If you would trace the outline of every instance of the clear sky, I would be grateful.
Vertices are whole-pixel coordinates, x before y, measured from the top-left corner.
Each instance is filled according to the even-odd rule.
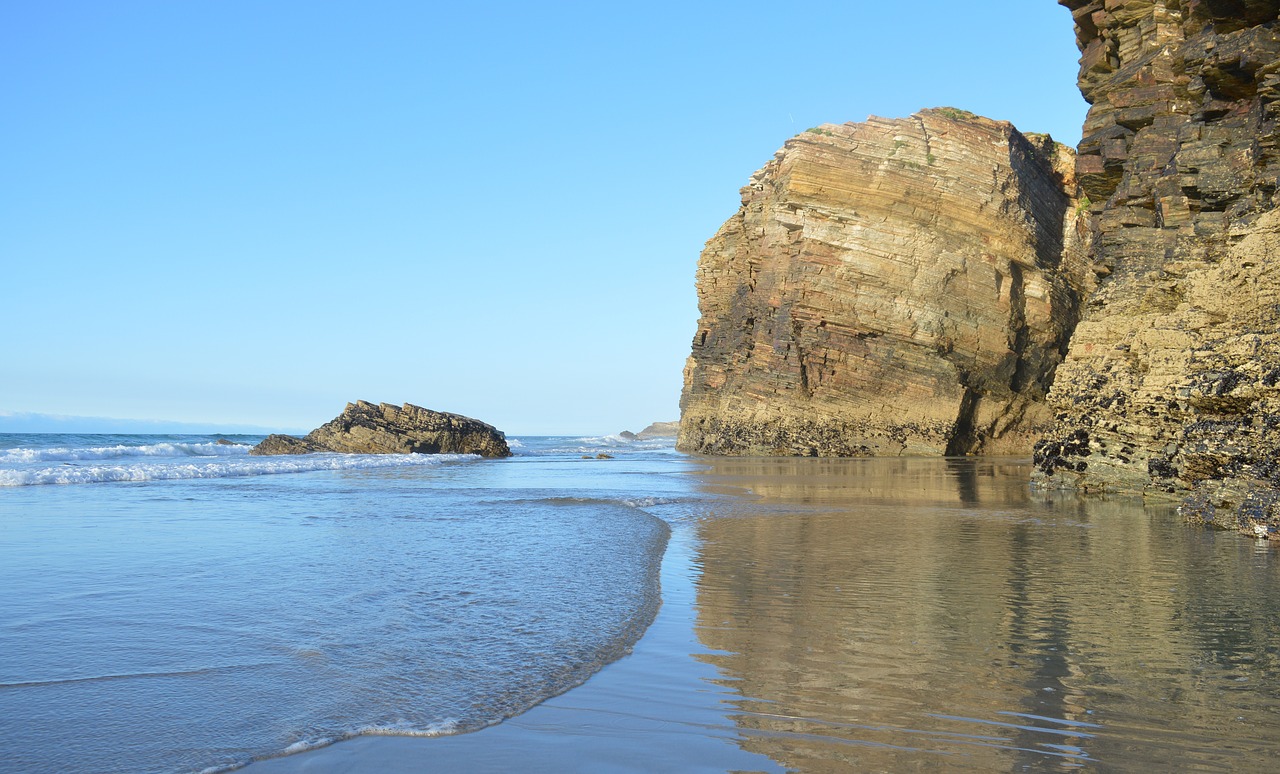
[[[1075,88],[1077,54],[1069,12],[1050,0],[763,2],[272,2],[32,2],[0,1],[0,294],[0,414],[42,413],[308,430],[337,415],[348,400],[406,402],[475,416],[513,434],[614,432],[677,417],[681,375],[697,319],[694,272],[701,246],[738,207],[738,190],[787,138],[817,124],[907,115],[923,107],[954,105],[1076,144],[1086,107]]]

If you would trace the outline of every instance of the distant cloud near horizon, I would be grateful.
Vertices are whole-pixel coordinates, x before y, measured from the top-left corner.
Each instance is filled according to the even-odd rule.
[[[307,431],[294,428],[286,428],[204,422],[181,422],[177,421],[60,415],[25,412],[13,412],[0,410],[0,433],[80,433],[91,434],[104,433],[127,434],[227,434],[262,435],[277,432],[297,433]]]

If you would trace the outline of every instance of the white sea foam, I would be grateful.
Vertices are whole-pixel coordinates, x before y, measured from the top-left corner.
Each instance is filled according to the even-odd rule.
[[[355,730],[329,737],[320,737],[298,740],[276,753],[263,756],[262,759],[289,756],[329,746],[337,742],[360,736],[436,737],[453,735],[459,733],[461,726],[456,719],[449,718],[420,727],[408,723],[366,725]],[[204,770],[199,774],[218,774],[240,768],[240,763],[227,766],[211,767]]]
[[[133,446],[121,445],[78,448],[72,447],[58,447],[41,449],[31,448],[17,448],[0,452],[0,465],[25,464],[41,462],[122,459],[136,457],[231,457],[247,455],[251,447],[239,444],[197,443],[167,443],[163,443]]]
[[[595,437],[585,437],[573,439],[586,446],[624,449],[653,450],[674,447],[675,439],[667,437],[645,438],[627,438],[617,434]]]
[[[590,437],[583,437],[577,439],[580,443],[597,446],[626,446],[634,443],[636,439],[631,439],[625,438],[619,434],[609,434],[609,435]]]
[[[625,499],[620,501],[625,505],[643,510],[643,509],[656,506],[680,503],[684,501],[684,498],[675,498],[654,496],[631,499]]]
[[[373,725],[364,726],[357,731],[357,735],[386,736],[435,737],[457,734],[460,724],[454,719],[446,719],[420,728],[407,724]]]
[[[43,720],[23,727],[15,758],[42,772],[100,770],[102,749],[111,749],[114,770],[227,772],[261,759],[299,753],[359,735],[435,736],[466,733],[501,721],[580,683],[631,648],[658,608],[658,568],[669,530],[663,523],[626,506],[668,496],[665,478],[588,478],[611,467],[562,458],[562,475],[542,479],[538,466],[457,455],[345,455],[249,456],[246,449],[217,448],[213,436],[9,436],[0,437],[0,451],[33,450],[0,463],[0,514],[25,527],[0,540],[0,578],[19,577],[22,594],[14,626],[0,626],[0,652],[5,653],[10,690],[0,686],[0,717],[35,706]],[[580,445],[575,438],[524,437],[524,453],[541,454],[545,446]],[[585,490],[608,489],[610,495],[575,508],[560,507],[558,498],[580,496]],[[87,711],[118,718],[110,727],[75,723]],[[32,485],[100,481],[135,482],[61,487]],[[185,702],[181,718],[165,711],[175,696]],[[68,670],[87,680],[53,682]],[[273,718],[271,723],[243,723],[254,714]]]
[[[323,739],[301,740],[293,743],[281,751],[281,755],[291,755],[327,746],[334,743],[335,739],[321,738]]]
[[[674,451],[674,438],[629,439],[616,435],[573,437],[553,437],[529,439],[534,442],[512,446],[518,456],[535,456],[596,454],[606,452],[610,454],[632,452],[659,452]]]
[[[296,456],[228,458],[197,462],[177,461],[143,462],[109,465],[77,465],[65,463],[61,466],[0,469],[0,486],[158,481],[164,480],[222,478],[319,471],[432,466],[455,461],[480,458],[473,455],[442,454],[438,455],[406,454],[376,455],[309,454]]]

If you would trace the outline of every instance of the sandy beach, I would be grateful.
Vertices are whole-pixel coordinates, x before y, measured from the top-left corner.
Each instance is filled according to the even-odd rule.
[[[255,774],[325,772],[520,771],[671,772],[782,771],[769,757],[745,751],[739,746],[739,733],[731,717],[733,692],[717,684],[717,669],[706,662],[709,653],[693,633],[695,622],[691,530],[676,529],[663,564],[663,606],[657,618],[629,656],[607,666],[585,684],[498,725],[469,734],[431,738],[363,736],[305,753],[258,762],[241,770]]]
[[[1204,633],[1225,630],[1230,620],[1275,621],[1269,589],[1277,583],[1271,556],[1237,537],[1187,528],[1168,506],[1032,492],[1021,461],[873,460],[717,460],[700,477],[703,490],[730,493],[706,517],[676,524],[662,573],[664,608],[630,655],[608,666],[589,681],[513,719],[478,732],[443,738],[364,737],[246,767],[253,774],[294,772],[419,771],[1022,771],[1103,766],[1109,770],[1177,769],[1264,771],[1278,752],[1272,634],[1256,628],[1211,641]]]

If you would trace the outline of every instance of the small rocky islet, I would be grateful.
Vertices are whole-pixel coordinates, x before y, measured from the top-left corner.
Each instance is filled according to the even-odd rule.
[[[399,406],[384,403],[376,404],[360,400],[349,404],[339,416],[302,437],[274,434],[267,437],[248,453],[255,455],[280,455],[328,452],[363,454],[473,454],[493,458],[508,457],[512,455],[504,434],[489,424],[461,415],[430,410],[409,403]]]

